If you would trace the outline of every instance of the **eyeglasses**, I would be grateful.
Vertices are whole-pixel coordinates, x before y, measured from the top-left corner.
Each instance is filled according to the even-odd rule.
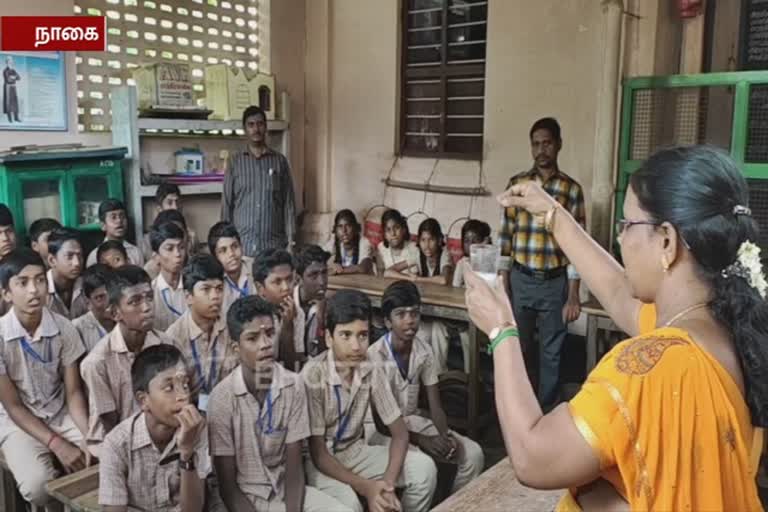
[[[615,230],[616,236],[620,238],[631,227],[637,225],[643,225],[658,226],[662,223],[651,221],[634,221],[625,219],[621,219],[616,222]]]

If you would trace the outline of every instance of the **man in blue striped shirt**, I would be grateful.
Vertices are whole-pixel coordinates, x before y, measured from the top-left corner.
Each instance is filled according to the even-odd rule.
[[[267,121],[265,113],[258,106],[250,106],[243,112],[243,123],[247,144],[231,156],[224,182],[222,201],[222,220],[233,223],[241,236],[243,251],[247,256],[252,256],[267,248],[290,249],[295,239],[296,225],[295,199],[290,168],[287,158],[267,145]]]

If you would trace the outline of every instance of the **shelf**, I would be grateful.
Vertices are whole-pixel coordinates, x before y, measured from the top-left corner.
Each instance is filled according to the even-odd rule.
[[[209,182],[211,183],[191,184],[180,184],[178,185],[183,196],[194,195],[208,195],[221,194],[222,192],[223,182]],[[155,197],[157,185],[142,185],[140,188],[140,194],[142,198],[151,197]]]
[[[153,118],[137,118],[137,127],[141,136],[163,137],[242,137],[242,124],[240,120],[225,121],[207,120],[179,119]],[[268,121],[268,131],[273,132],[281,132],[288,129],[290,123],[280,120]]]
[[[387,186],[397,188],[442,194],[468,196],[485,197],[493,195],[489,190],[482,186],[474,187],[463,187],[436,185],[427,183],[418,183],[408,182],[387,178],[380,180]]]

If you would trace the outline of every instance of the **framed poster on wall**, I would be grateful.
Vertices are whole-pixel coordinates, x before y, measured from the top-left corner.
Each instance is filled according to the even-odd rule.
[[[0,114],[0,130],[34,130],[67,131],[67,106],[65,56],[63,52],[0,52],[0,103],[2,107]]]

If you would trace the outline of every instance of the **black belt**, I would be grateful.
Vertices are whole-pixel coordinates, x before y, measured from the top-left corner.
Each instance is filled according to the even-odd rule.
[[[558,278],[566,274],[567,272],[567,267],[565,266],[553,269],[545,270],[534,270],[516,261],[513,264],[514,269],[528,276],[543,280],[550,280]]]

